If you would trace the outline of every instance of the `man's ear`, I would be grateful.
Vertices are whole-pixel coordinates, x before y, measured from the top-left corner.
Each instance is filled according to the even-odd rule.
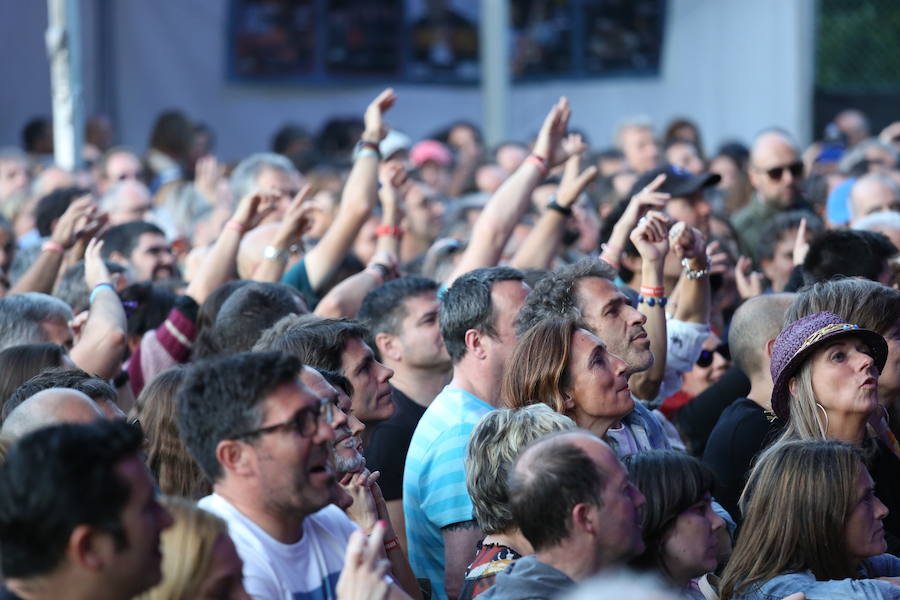
[[[592,534],[598,533],[600,524],[596,522],[594,513],[591,511],[592,505],[585,503],[578,503],[572,510],[572,522],[574,530],[580,530]]]
[[[770,363],[772,355],[772,351],[775,342],[775,338],[767,340],[764,351],[766,358]]]
[[[483,333],[475,329],[470,329],[466,331],[464,338],[467,354],[471,353],[475,357],[480,360],[485,360],[487,356],[487,350],[483,344]]]
[[[216,447],[216,457],[222,467],[225,471],[233,473],[238,476],[245,477],[254,473],[254,469],[253,457],[248,444],[235,440],[221,440]]]
[[[66,551],[66,559],[81,568],[95,573],[102,571],[116,551],[115,542],[111,534],[100,531],[90,524],[80,524],[75,527],[70,535]]]
[[[396,336],[383,332],[382,332],[375,335],[375,344],[380,355],[396,362],[402,361],[402,350]]]

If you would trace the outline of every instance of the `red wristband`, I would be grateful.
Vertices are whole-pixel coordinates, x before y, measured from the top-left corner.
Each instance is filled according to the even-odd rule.
[[[233,230],[242,235],[245,231],[244,225],[237,221],[232,219],[226,223],[225,228]]]
[[[395,537],[391,539],[384,542],[384,547],[386,552],[389,552],[400,547],[399,538]]]
[[[663,286],[640,286],[640,295],[647,297],[661,297],[665,294],[665,290]]]
[[[42,244],[41,248],[41,252],[53,252],[61,255],[65,254],[65,248],[60,244],[52,240],[48,240]]]
[[[381,224],[376,230],[376,236],[378,237],[387,236],[399,238],[404,234],[403,230],[398,226],[393,226]]]
[[[616,262],[606,257],[601,254],[599,258],[601,260],[609,265],[617,271],[619,270],[619,264]]]
[[[526,162],[532,165],[538,169],[542,177],[546,177],[549,172],[549,165],[547,160],[540,156],[536,154],[532,154],[527,157]]]

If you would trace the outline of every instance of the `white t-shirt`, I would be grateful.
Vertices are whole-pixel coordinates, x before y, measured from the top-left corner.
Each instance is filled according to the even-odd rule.
[[[198,506],[222,518],[228,525],[229,533],[243,562],[244,587],[254,600],[336,600],[335,588],[344,562],[344,555],[349,536],[357,527],[337,506],[330,505],[303,520],[303,537],[295,544],[284,544],[274,539],[219,495],[213,494],[200,500]]]

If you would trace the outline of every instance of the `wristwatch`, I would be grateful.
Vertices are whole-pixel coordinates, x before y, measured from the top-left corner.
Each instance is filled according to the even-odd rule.
[[[271,245],[269,245],[264,248],[263,255],[264,259],[282,261],[286,261],[288,252],[288,250],[281,250]]]
[[[567,217],[572,215],[572,211],[571,207],[565,207],[559,204],[557,201],[556,195],[555,194],[551,196],[549,201],[547,205],[547,209],[556,211],[563,215]]]

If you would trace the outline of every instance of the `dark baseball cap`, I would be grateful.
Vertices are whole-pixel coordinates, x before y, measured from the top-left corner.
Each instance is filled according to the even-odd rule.
[[[633,196],[651,183],[659,174],[666,174],[666,179],[657,191],[670,194],[672,198],[686,198],[705,188],[711,187],[719,183],[721,176],[715,173],[704,173],[695,175],[681,168],[670,165],[666,165],[647,172],[639,177],[629,193],[629,197]]]

